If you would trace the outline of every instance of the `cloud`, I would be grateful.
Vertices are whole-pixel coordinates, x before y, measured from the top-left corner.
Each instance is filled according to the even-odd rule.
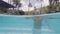
[[[4,0],[2,1],[8,2],[8,0]]]
[[[48,6],[49,4],[49,0],[45,0],[43,1],[44,3],[43,4],[44,6]]]
[[[29,7],[28,6],[28,3],[30,3],[26,0],[21,0],[22,6],[23,7],[20,7],[19,9],[24,11],[28,11],[28,8],[29,8],[29,12],[30,11],[34,10],[34,5],[35,6],[38,8],[44,7],[49,5],[49,0],[43,0],[42,5],[41,2],[38,2],[35,0],[33,4],[33,0],[31,0],[31,2],[33,6],[33,7]],[[12,0],[9,0],[10,1],[11,1],[12,6],[13,4]],[[6,0],[3,1],[8,2],[8,0]],[[15,8],[17,9],[19,8],[17,8]],[[36,1],[36,2],[35,3],[35,1]]]
[[[28,7],[28,3],[30,3],[23,0],[20,2],[22,3],[22,7],[19,9],[22,9],[24,11],[31,11],[35,8],[31,7]]]
[[[31,11],[35,9],[33,7],[29,7],[26,5],[20,8],[24,11]]]
[[[35,5],[37,8],[45,7],[49,5],[49,0],[44,0],[41,2],[36,2]]]
[[[41,3],[40,2],[36,2],[35,5],[36,6],[34,7],[41,8]]]
[[[44,0],[41,2],[35,2],[35,5],[34,4],[33,7],[29,7],[28,8],[28,4],[29,2],[27,0],[27,2],[23,0],[22,2],[21,0],[22,5],[21,9],[24,11],[28,11],[28,9],[29,8],[29,12],[30,11],[34,10],[34,7],[35,6],[38,8],[45,7],[49,5],[49,1],[48,0]],[[33,4],[33,3],[32,2],[32,4]]]
[[[21,0],[20,4],[21,2],[22,4],[22,6],[26,5],[25,1]]]

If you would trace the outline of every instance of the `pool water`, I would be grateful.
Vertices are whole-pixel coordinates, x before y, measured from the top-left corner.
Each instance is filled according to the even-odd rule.
[[[0,15],[0,34],[60,34],[60,14],[54,14],[50,15],[41,16],[43,17],[41,21],[40,22],[41,25],[39,27],[41,28],[36,28],[34,27],[38,25],[33,25],[35,24],[34,17],[36,16],[28,16],[30,17],[26,16],[12,16],[6,15],[8,16],[2,15]],[[40,17],[40,16],[39,15],[39,17]]]

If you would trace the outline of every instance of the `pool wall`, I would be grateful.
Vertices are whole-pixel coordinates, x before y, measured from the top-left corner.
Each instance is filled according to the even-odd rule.
[[[0,15],[0,34],[60,34],[60,14],[48,14],[50,15],[45,15],[41,16],[43,15],[38,15],[39,17],[42,16],[44,18],[40,21],[41,25],[39,26],[40,28],[39,29],[35,28],[33,27],[35,27],[34,22],[35,24],[34,17],[37,17],[35,16],[20,16],[8,15]]]

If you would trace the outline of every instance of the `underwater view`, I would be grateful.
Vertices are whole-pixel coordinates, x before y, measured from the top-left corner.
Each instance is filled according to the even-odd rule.
[[[44,15],[40,15],[30,16],[25,16],[11,15],[2,15],[1,13],[0,18],[0,34],[60,34],[60,14],[58,13],[54,14],[50,14],[46,15],[48,14]]]

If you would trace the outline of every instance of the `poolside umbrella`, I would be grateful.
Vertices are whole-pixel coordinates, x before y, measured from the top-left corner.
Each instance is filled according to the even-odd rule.
[[[0,0],[0,10],[3,10],[9,8],[14,8],[16,7],[12,5],[7,3],[7,2],[2,1]]]
[[[14,8],[16,7],[3,1],[0,1],[0,6],[2,6],[8,8]]]

